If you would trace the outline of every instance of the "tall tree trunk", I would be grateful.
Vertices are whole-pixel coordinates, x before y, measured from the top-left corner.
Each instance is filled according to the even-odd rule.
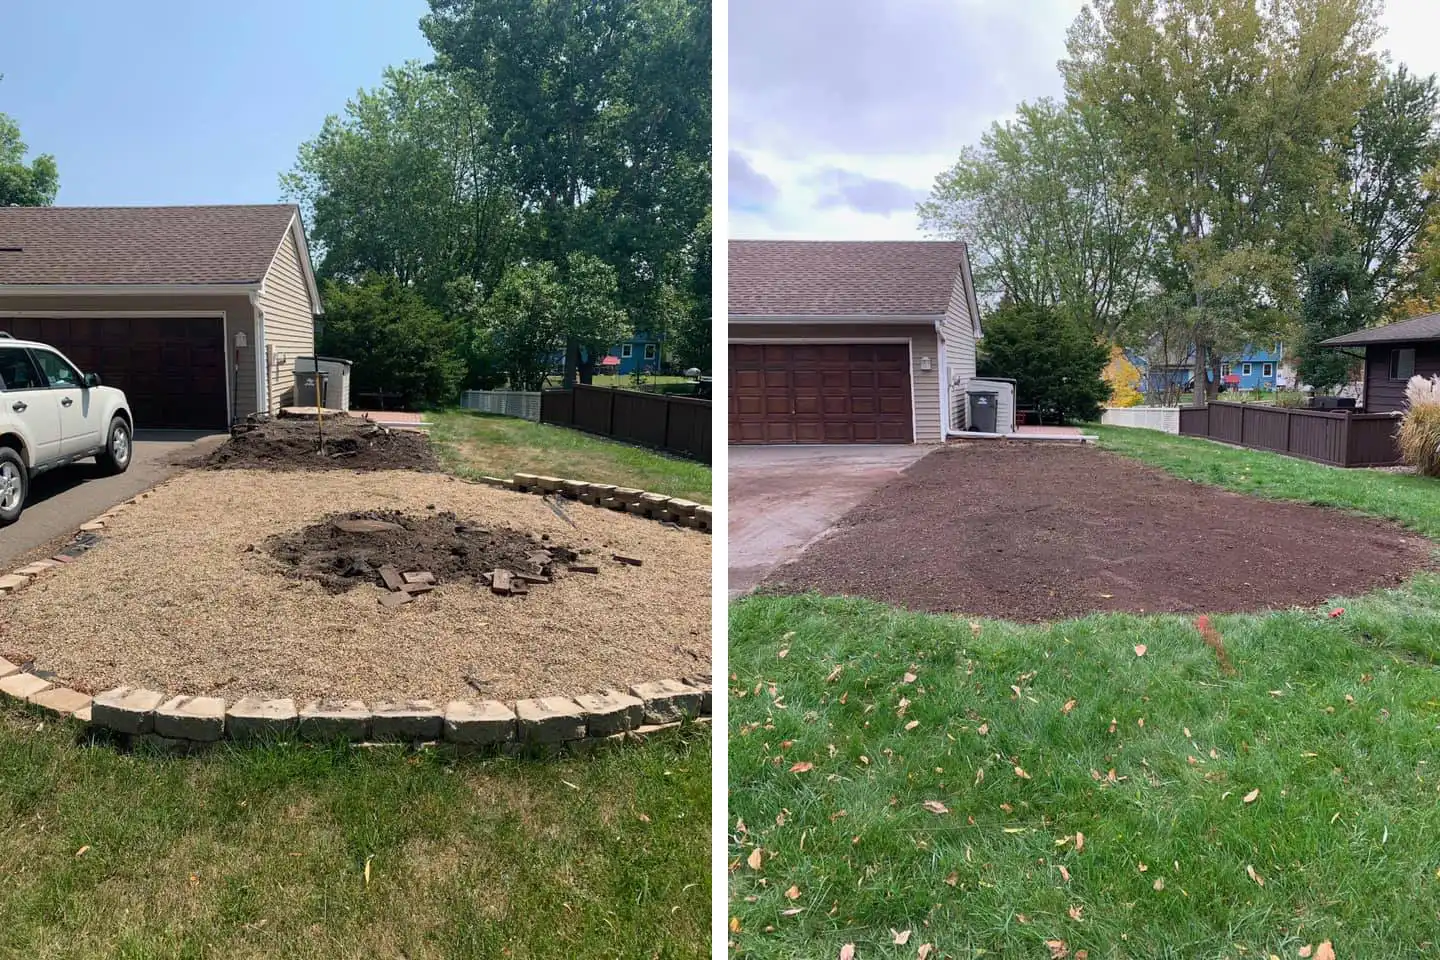
[[[566,389],[572,388],[576,381],[576,376],[579,365],[579,344],[573,336],[567,336],[564,366],[562,380],[562,386]]]
[[[1192,372],[1193,380],[1191,405],[1195,407],[1204,407],[1209,397],[1209,386],[1207,382],[1208,364],[1208,346],[1197,339],[1195,346]]]

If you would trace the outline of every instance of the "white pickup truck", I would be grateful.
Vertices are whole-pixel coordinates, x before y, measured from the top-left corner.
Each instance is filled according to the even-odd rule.
[[[63,354],[47,344],[20,340],[0,332],[0,526],[16,521],[24,507],[31,476],[93,456],[107,473],[121,473],[128,468],[132,453],[133,419],[123,390],[102,386],[97,373],[82,374]]]

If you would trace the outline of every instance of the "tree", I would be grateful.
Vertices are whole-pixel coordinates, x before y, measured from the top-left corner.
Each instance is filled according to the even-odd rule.
[[[1370,93],[1378,63],[1372,49],[1379,30],[1374,0],[1280,0],[1262,5],[1250,0],[1096,0],[1079,15],[1067,38],[1067,57],[1061,64],[1068,95],[1077,108],[1101,110],[1114,129],[1124,168],[1140,172],[1144,199],[1161,229],[1155,276],[1160,289],[1188,300],[1196,403],[1203,404],[1215,349],[1280,339],[1284,304],[1293,301],[1294,249],[1308,235],[1338,220],[1337,199],[1343,195],[1341,152]]]
[[[1354,356],[1343,351],[1319,346],[1324,340],[1362,329],[1377,313],[1376,285],[1370,271],[1371,262],[1359,250],[1336,248],[1326,254],[1314,257],[1305,265],[1299,331],[1292,348],[1300,382],[1324,393],[1351,381],[1357,362]]]
[[[398,394],[402,404],[411,408],[455,403],[466,367],[455,346],[460,336],[456,326],[424,302],[417,292],[394,277],[371,273],[358,283],[326,281],[322,295],[327,308],[316,352],[353,360],[351,392]]]
[[[978,375],[1015,379],[1018,402],[1037,406],[1043,419],[1054,421],[1093,421],[1099,418],[1100,404],[1110,396],[1111,388],[1101,377],[1110,357],[1110,346],[1100,341],[1075,318],[1055,309],[1037,306],[1005,304],[987,316],[977,369]]]
[[[978,148],[966,147],[954,167],[938,176],[929,199],[918,208],[922,225],[934,235],[965,240],[970,244],[977,286],[985,293],[1017,304],[1064,310],[1098,335],[1113,340],[1128,311],[1144,293],[1154,229],[1142,206],[1138,180],[1124,168],[1106,116],[1098,109],[1075,109],[1048,99],[1019,106],[1017,120],[992,125]]]
[[[610,346],[627,334],[628,316],[617,303],[615,273],[599,259],[585,254],[571,254],[562,269],[547,261],[518,264],[509,270],[483,308],[484,328],[482,333],[511,389],[538,390],[568,343],[576,344],[589,356],[589,369]]]
[[[642,328],[651,325],[643,311],[656,286],[668,282],[684,286],[682,248],[710,207],[710,3],[684,0],[431,0],[431,12],[421,24],[437,54],[436,67],[467,87],[477,102],[485,103],[524,209],[526,258],[559,264],[576,251],[599,256],[615,270],[622,302]]]
[[[0,112],[0,207],[13,206],[47,206],[52,205],[58,192],[58,169],[54,156],[47,154],[38,155],[28,165],[25,160],[29,148],[22,139],[18,124],[6,114]]]

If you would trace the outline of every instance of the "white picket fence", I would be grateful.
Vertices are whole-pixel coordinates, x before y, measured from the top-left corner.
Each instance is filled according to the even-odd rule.
[[[539,422],[541,395],[539,391],[491,391],[465,390],[461,396],[461,405],[463,409],[480,412],[510,416]]]
[[[1107,425],[1150,429],[1179,435],[1179,407],[1143,406],[1106,408],[1103,412],[1101,422]]]

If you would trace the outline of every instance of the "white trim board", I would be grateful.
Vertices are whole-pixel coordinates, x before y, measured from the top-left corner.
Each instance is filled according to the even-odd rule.
[[[231,284],[0,284],[0,303],[7,296],[117,296],[134,295],[157,296],[243,296],[260,289],[260,283],[235,283]]]
[[[942,322],[945,314],[902,315],[729,315],[729,323],[734,324],[756,323],[761,324],[813,324],[842,323],[917,324],[922,325]]]

